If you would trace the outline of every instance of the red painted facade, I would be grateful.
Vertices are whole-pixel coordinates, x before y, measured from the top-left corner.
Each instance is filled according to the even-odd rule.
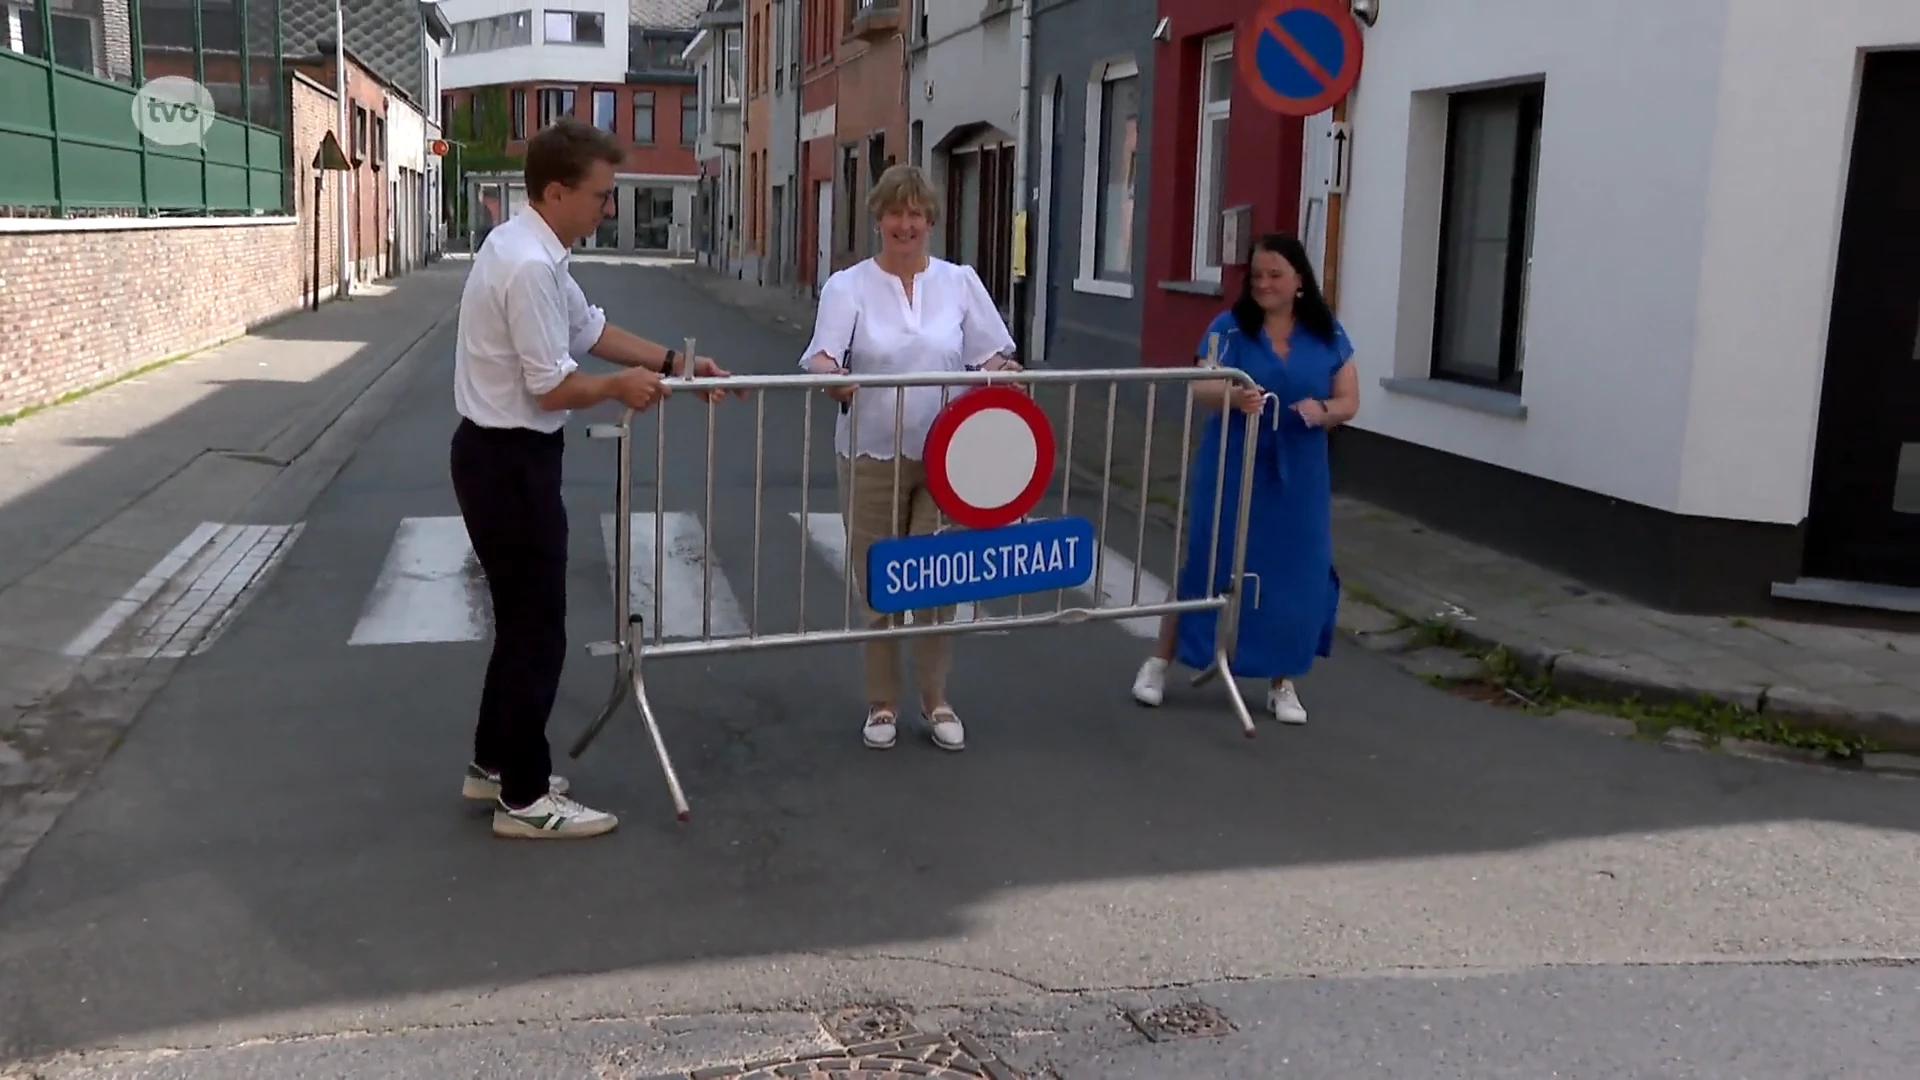
[[[806,0],[802,9],[801,64],[803,126],[838,104],[839,82],[836,61],[837,36],[831,29],[839,24],[839,0]],[[822,185],[833,185],[835,169],[836,147],[834,126],[828,124],[823,132],[804,131],[818,136],[802,141],[799,169],[803,182],[800,210],[797,261],[800,281],[814,285],[820,280],[818,255],[821,223],[818,210]]]
[[[508,140],[505,149],[510,153],[524,155],[527,136],[540,130],[539,90],[570,90],[573,94],[571,115],[587,123],[595,123],[594,106],[596,92],[613,94],[611,131],[627,148],[627,158],[618,171],[627,173],[692,177],[700,172],[693,145],[682,141],[682,97],[696,98],[697,88],[689,83],[571,84],[546,82],[500,85],[512,113],[519,113],[509,133],[523,136]],[[635,99],[651,94],[652,132],[636,131]],[[452,90],[444,96],[448,110],[471,109],[472,90]],[[649,137],[636,141],[636,134]]]
[[[1260,0],[1160,0],[1159,14],[1171,20],[1172,40],[1157,46],[1152,103],[1151,209],[1148,223],[1146,291],[1142,311],[1141,358],[1144,365],[1190,364],[1207,324],[1239,294],[1245,251],[1226,252],[1217,296],[1212,283],[1191,283],[1198,182],[1203,54],[1204,40],[1225,31],[1242,32],[1262,5]],[[1251,206],[1250,238],[1266,231],[1298,231],[1303,145],[1302,121],[1268,110],[1250,92],[1235,64],[1220,207]]]

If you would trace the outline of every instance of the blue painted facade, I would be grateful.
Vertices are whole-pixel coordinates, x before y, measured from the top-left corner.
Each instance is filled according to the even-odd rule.
[[[1029,359],[1051,367],[1129,367],[1139,362],[1142,302],[1145,295],[1153,71],[1157,9],[1155,0],[1036,0],[1031,34],[1032,72],[1027,135],[1036,152],[1029,164],[1032,189],[1037,190],[1029,253],[1026,352]],[[1134,165],[1129,228],[1130,274],[1107,273],[1103,282],[1086,283],[1097,275],[1090,249],[1107,239],[1086,242],[1083,223],[1098,208],[1085,197],[1089,139],[1098,150],[1102,129],[1097,120],[1089,131],[1089,97],[1098,108],[1101,80],[1120,71],[1128,60],[1137,68],[1137,124],[1132,151]]]

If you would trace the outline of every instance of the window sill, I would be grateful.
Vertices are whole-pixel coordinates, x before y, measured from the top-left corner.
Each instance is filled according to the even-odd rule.
[[[1159,288],[1165,291],[1200,296],[1220,297],[1224,294],[1221,284],[1215,281],[1194,280],[1196,281],[1159,281]]]
[[[1525,420],[1528,413],[1526,406],[1517,395],[1484,387],[1438,379],[1382,377],[1378,384],[1389,393],[1398,393],[1506,419]]]
[[[1081,278],[1073,281],[1072,286],[1076,292],[1118,298],[1132,298],[1134,291],[1131,283]]]

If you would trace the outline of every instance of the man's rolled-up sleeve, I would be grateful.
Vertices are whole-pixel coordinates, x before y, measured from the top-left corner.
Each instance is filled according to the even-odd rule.
[[[566,302],[555,267],[528,262],[506,282],[505,293],[509,331],[521,368],[523,381],[529,392],[537,397],[551,392],[579,367],[571,354],[572,335]]]
[[[571,352],[576,355],[590,352],[599,341],[608,322],[603,309],[588,302],[583,292],[571,275],[563,273],[559,275],[563,283],[567,302]]]

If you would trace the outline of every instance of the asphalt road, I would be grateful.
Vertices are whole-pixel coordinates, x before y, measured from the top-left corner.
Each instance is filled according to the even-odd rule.
[[[647,671],[695,816],[679,825],[631,709],[576,763],[563,750],[607,695],[614,666],[581,649],[613,624],[601,517],[612,510],[613,455],[576,420],[568,446],[573,652],[551,733],[580,798],[623,815],[613,836],[573,845],[498,841],[457,792],[488,645],[483,640],[394,641],[471,621],[455,579],[415,593],[382,571],[405,522],[457,514],[446,476],[451,356],[432,365],[318,502],[285,564],[208,653],[188,661],[0,898],[0,1061],[72,1053],[44,1076],[638,1076],[752,1055],[813,1030],[811,1014],[850,1003],[891,1001],[1001,1040],[1010,1059],[1083,1077],[1912,1077],[1920,1074],[1920,966],[1920,858],[1920,785],[1632,744],[1452,699],[1358,650],[1342,650],[1301,685],[1313,724],[1243,740],[1217,689],[1176,691],[1158,712],[1133,707],[1126,690],[1146,643],[1112,622],[962,640],[953,692],[971,743],[960,755],[938,752],[909,725],[892,753],[864,750],[855,650],[844,645],[658,661]],[[705,407],[670,405],[664,508],[703,523],[738,609],[770,631],[799,623],[800,480],[808,475],[812,512],[833,510],[828,408],[817,407],[811,472],[801,464],[796,399],[769,396],[756,581],[754,403],[730,402],[716,412],[714,511],[704,506]],[[746,320],[657,268],[580,266],[581,283],[622,324],[675,342],[687,334],[739,371],[789,371],[802,335]],[[1239,1031],[1222,1038],[1152,1045],[1116,1021],[1113,993],[1200,995],[1226,1012]],[[806,625],[840,625],[843,579],[830,558],[808,551]],[[652,512],[652,423],[641,422],[633,510]],[[1166,577],[1169,538],[1153,533],[1147,567]]]

